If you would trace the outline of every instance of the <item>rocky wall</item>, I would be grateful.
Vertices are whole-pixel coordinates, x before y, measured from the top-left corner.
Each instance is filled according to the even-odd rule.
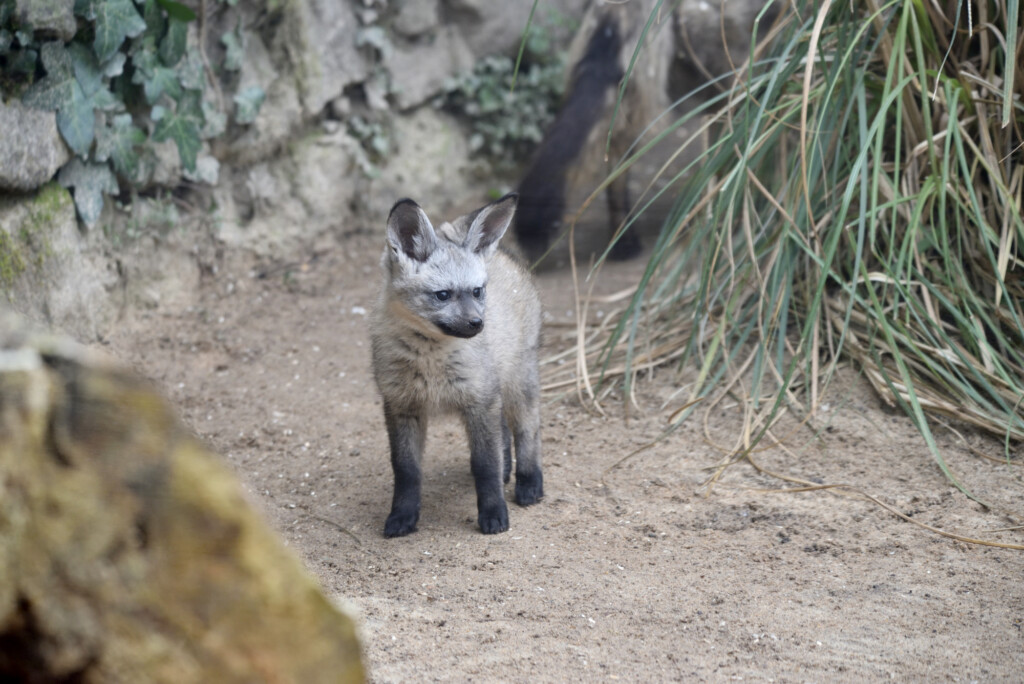
[[[54,113],[30,109],[13,99],[0,102],[0,306],[9,305],[85,340],[95,340],[127,311],[140,306],[158,306],[170,300],[187,303],[202,266],[196,252],[250,250],[267,259],[286,259],[322,237],[372,227],[399,194],[438,199],[483,192],[491,178],[476,188],[465,135],[458,122],[429,104],[449,78],[466,71],[483,55],[516,52],[531,2],[494,3],[481,0],[269,0],[263,3],[186,2],[204,15],[190,28],[212,63],[219,63],[226,48],[220,37],[241,27],[243,56],[239,71],[219,74],[216,85],[223,100],[253,85],[267,92],[260,113],[250,125],[232,125],[223,137],[205,143],[199,158],[214,186],[179,186],[180,166],[172,144],[160,145],[151,185],[142,196],[107,202],[98,224],[90,229],[77,222],[66,191],[52,183],[58,169],[72,157],[54,125]],[[17,10],[39,30],[68,41],[75,33],[72,1],[18,1]],[[366,146],[352,134],[350,123],[353,117],[384,123],[390,145],[385,159],[368,160]],[[540,9],[575,18],[582,14],[585,0],[553,0]],[[568,43],[571,26],[555,28],[557,41]]]

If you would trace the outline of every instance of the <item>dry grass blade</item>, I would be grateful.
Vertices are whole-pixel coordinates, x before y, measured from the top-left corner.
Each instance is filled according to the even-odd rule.
[[[687,419],[698,406],[693,401],[730,387],[742,392],[743,431],[724,463],[744,459],[766,437],[782,411],[810,418],[840,359],[854,360],[884,399],[903,408],[919,428],[941,469],[958,486],[930,432],[937,417],[969,424],[1004,439],[1006,459],[1013,459],[1012,445],[1024,439],[1024,185],[1024,107],[1018,97],[1022,48],[1018,0],[986,0],[983,21],[966,27],[961,0],[914,3],[893,0],[841,3],[794,0],[763,56],[753,59],[720,97],[718,113],[666,114],[698,131],[686,141],[711,140],[679,193],[644,275],[630,301],[596,324],[578,315],[574,369],[549,369],[548,388],[579,384],[581,397],[592,401],[602,386],[619,383],[630,402],[644,372],[665,365],[697,369],[685,408],[669,408],[674,422]],[[644,155],[646,147],[622,162],[615,175]],[[678,178],[662,165],[662,185]]]

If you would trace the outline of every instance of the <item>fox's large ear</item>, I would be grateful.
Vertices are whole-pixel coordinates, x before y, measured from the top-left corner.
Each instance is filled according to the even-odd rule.
[[[509,227],[516,209],[518,198],[517,193],[510,193],[495,202],[484,207],[477,212],[468,231],[464,245],[469,249],[488,257],[496,248],[499,241]]]
[[[387,225],[387,240],[392,249],[410,258],[421,262],[426,261],[437,246],[437,238],[431,223],[423,210],[412,199],[402,199],[393,206],[389,214]]]

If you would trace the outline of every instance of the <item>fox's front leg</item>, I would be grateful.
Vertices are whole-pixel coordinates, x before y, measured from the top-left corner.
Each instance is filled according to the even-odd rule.
[[[471,407],[463,413],[470,445],[471,467],[476,487],[478,508],[478,521],[481,531],[487,535],[506,531],[509,527],[507,506],[504,499],[503,486],[503,435],[500,397],[496,388],[489,401],[480,405]]]
[[[391,460],[394,477],[394,489],[392,507],[385,524],[384,535],[388,537],[403,536],[415,531],[420,511],[421,499],[421,456],[425,442],[426,432],[426,414],[417,411],[399,410],[385,400],[384,411],[390,445]]]

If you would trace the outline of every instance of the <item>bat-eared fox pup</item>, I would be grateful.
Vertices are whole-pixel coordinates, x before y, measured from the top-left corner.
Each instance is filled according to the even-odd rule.
[[[388,216],[386,246],[381,261],[385,283],[371,319],[373,371],[382,398],[394,476],[393,504],[383,532],[387,538],[415,532],[421,504],[421,463],[429,415],[459,413],[468,433],[471,469],[476,486],[479,529],[487,535],[506,531],[510,523],[502,485],[510,480],[513,439],[516,457],[515,500],[522,507],[538,502],[543,496],[540,448],[538,349],[541,320],[541,305],[528,271],[497,247],[516,210],[517,196],[512,193],[476,211],[435,228],[423,210],[409,198],[396,203]]]

